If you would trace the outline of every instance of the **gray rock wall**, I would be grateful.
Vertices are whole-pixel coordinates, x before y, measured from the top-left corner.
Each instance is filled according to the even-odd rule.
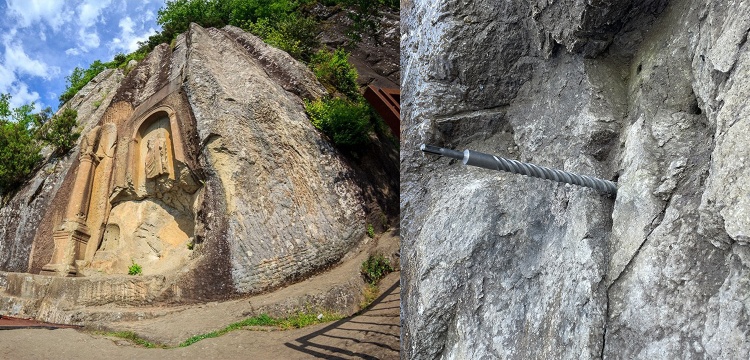
[[[352,179],[352,171],[342,159],[340,153],[317,132],[305,115],[302,98],[284,89],[284,81],[275,82],[273,78],[290,78],[297,73],[296,87],[309,86],[302,93],[320,96],[322,89],[308,69],[291,67],[285,76],[268,75],[261,60],[271,56],[257,56],[256,50],[278,55],[275,49],[249,50],[244,42],[236,42],[237,29],[204,29],[194,25],[187,36],[188,48],[185,69],[187,76],[184,88],[196,119],[199,142],[202,146],[201,161],[207,173],[207,182],[220,184],[223,194],[221,213],[211,215],[227,217],[226,240],[228,245],[233,285],[239,292],[252,292],[277,286],[336,262],[361,239],[365,232],[365,216],[360,187]],[[285,54],[289,63],[294,60]]]
[[[749,172],[747,134],[750,51],[746,43],[750,22],[750,4],[704,0],[596,2],[574,1],[416,1],[402,3],[402,115],[404,130],[401,156],[402,256],[402,350],[405,358],[745,358],[750,351],[748,281],[750,188],[744,184]],[[570,171],[618,181],[619,191],[616,200],[590,190],[465,166],[457,162],[420,154],[420,143],[473,149]]]

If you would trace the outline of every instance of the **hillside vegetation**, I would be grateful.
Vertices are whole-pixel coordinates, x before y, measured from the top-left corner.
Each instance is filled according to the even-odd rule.
[[[56,155],[60,155],[66,153],[75,145],[80,133],[75,131],[77,112],[71,109],[67,109],[56,115],[52,116],[52,110],[48,108],[34,114],[34,103],[15,108],[11,108],[9,104],[11,97],[7,94],[0,94],[0,195],[4,195],[24,181],[38,165],[42,158],[40,152],[43,145],[50,145]]]

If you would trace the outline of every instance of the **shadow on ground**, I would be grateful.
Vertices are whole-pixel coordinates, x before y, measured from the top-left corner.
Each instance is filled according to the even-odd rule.
[[[399,359],[400,315],[400,282],[398,280],[367,308],[358,315],[340,320],[314,332],[285,343],[284,345],[307,355],[319,358],[332,359],[349,359],[353,358],[370,359]]]

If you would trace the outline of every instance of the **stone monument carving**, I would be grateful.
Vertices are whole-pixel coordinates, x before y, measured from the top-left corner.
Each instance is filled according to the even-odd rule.
[[[167,157],[165,148],[166,146],[166,141],[162,134],[158,134],[161,136],[147,140],[147,147],[145,168],[146,178],[149,179],[157,177],[164,174],[168,174],[169,172],[167,168]]]
[[[81,261],[85,260],[89,247],[89,243],[92,233],[88,222],[95,177],[102,174],[106,168],[102,161],[112,157],[117,137],[117,128],[112,124],[106,124],[93,128],[82,140],[80,146],[79,165],[75,177],[75,181],[62,224],[53,234],[55,248],[51,261],[43,267],[41,274],[68,276],[77,275]],[[110,174],[106,174],[107,179]]]

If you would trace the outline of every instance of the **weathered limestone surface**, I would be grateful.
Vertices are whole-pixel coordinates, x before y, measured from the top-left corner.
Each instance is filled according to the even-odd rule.
[[[236,28],[206,29],[193,25],[187,33],[180,35],[172,46],[161,44],[139,64],[129,64],[125,75],[121,70],[104,72],[88,85],[67,105],[78,109],[83,131],[81,145],[64,158],[52,160],[0,210],[0,270],[8,271],[82,276],[86,279],[52,279],[41,275],[3,274],[0,311],[76,323],[69,311],[86,306],[192,302],[266,291],[309,276],[335,264],[362,242],[368,222],[397,215],[397,187],[391,178],[378,177],[383,169],[366,169],[364,160],[347,159],[313,127],[305,114],[302,98],[317,99],[326,93],[307,67]],[[141,280],[123,278],[133,261],[143,267]],[[397,173],[394,149],[390,167]]]
[[[750,24],[750,3],[702,0],[597,2],[579,1],[416,1],[402,3],[403,137],[402,154],[402,350],[405,358],[700,358],[743,359],[750,351],[748,280],[750,276],[750,189],[745,184],[750,172],[749,141],[750,49],[746,43]],[[417,148],[422,143],[473,149],[619,182],[616,200],[590,190],[463,166],[454,161],[422,155]]]
[[[188,49],[185,70],[188,75],[184,87],[196,120],[199,142],[202,146],[201,162],[207,173],[207,184],[222,184],[221,213],[207,213],[206,217],[226,216],[228,220],[225,229],[231,267],[232,285],[242,292],[256,291],[267,287],[279,285],[296,277],[335,262],[357,243],[365,231],[364,214],[359,195],[360,188],[352,179],[352,174],[335,149],[316,132],[305,115],[302,100],[268,77],[260,61],[223,31],[192,26],[187,37]]]

